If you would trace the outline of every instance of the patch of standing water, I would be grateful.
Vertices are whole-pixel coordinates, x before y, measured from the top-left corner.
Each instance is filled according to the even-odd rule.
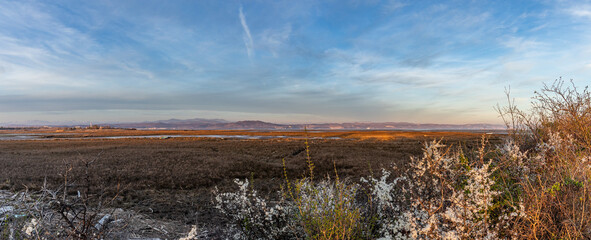
[[[288,136],[284,136],[280,135],[276,136],[270,135],[272,136],[248,135],[147,135],[145,136],[119,136],[97,137],[88,137],[86,138],[103,139],[117,139],[140,138],[157,138],[161,139],[174,138],[209,138],[232,139],[245,139],[250,140],[271,139],[282,139],[287,138],[304,139],[307,137],[297,136],[290,137]],[[309,139],[340,139],[340,137],[325,137],[327,138],[319,137],[312,137]]]
[[[42,135],[43,134],[0,134],[0,141],[3,140],[29,140],[40,139]]]
[[[61,139],[75,140],[78,139],[157,139],[180,138],[208,138],[231,139],[259,140],[266,139],[282,139],[286,138],[299,139],[304,139],[307,137],[299,136],[294,136],[292,137],[279,135],[277,136],[246,135],[150,135],[128,136],[114,136],[92,137],[62,137],[59,135],[35,134],[0,134],[0,141],[5,140],[38,140]],[[339,137],[311,137],[308,139],[342,139]]]
[[[264,136],[244,135],[146,135],[142,136],[117,136],[95,137],[86,137],[86,139],[118,139],[141,138],[157,138],[161,139],[174,138],[226,138],[249,139],[256,139],[279,138],[285,138],[285,136]]]

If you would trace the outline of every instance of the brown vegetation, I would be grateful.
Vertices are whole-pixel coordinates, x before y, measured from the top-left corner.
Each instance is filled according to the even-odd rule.
[[[558,79],[550,85],[545,85],[541,90],[536,92],[533,98],[531,111],[523,111],[515,106],[508,93],[509,106],[498,109],[505,120],[508,127],[512,129],[509,134],[521,148],[527,150],[523,155],[536,156],[527,161],[519,159],[528,171],[526,176],[516,176],[508,180],[518,182],[517,186],[521,189],[525,215],[524,219],[516,224],[515,231],[521,234],[520,238],[531,239],[588,239],[591,235],[591,220],[589,213],[591,206],[591,165],[589,161],[591,154],[591,94],[586,87],[582,89],[577,89],[573,82],[568,82]],[[505,164],[506,172],[512,171],[519,162],[508,158]],[[526,180],[515,180],[519,177]]]
[[[72,164],[71,179],[82,181],[84,174],[83,161],[96,158],[91,167],[94,185],[91,190],[105,195],[105,191],[114,192],[119,184],[122,189],[114,206],[138,211],[162,219],[173,219],[189,224],[200,223],[215,218],[216,214],[211,205],[211,188],[217,186],[222,190],[231,190],[235,178],[252,178],[261,192],[265,194],[274,193],[279,187],[279,180],[283,178],[282,158],[286,160],[287,174],[291,177],[300,177],[306,170],[304,139],[280,139],[258,140],[176,138],[168,139],[65,140],[21,141],[0,141],[0,189],[21,190],[25,188],[39,189],[46,177],[50,186],[57,186],[64,180],[60,175],[67,164]],[[482,134],[466,133],[432,132],[360,131],[335,131],[331,132],[309,132],[309,137],[341,137],[349,140],[333,140],[315,139],[310,141],[311,155],[314,159],[315,173],[320,176],[334,173],[333,162],[342,177],[355,179],[370,175],[369,171],[404,163],[412,156],[421,155],[424,142],[440,137],[450,145],[461,145],[467,148],[475,147]],[[305,136],[304,132],[199,131],[160,131],[86,130],[82,133],[95,136],[112,135],[130,135],[134,133],[152,135],[185,133],[189,135],[204,134],[253,135],[270,135]],[[493,135],[491,142],[500,141],[499,135]]]

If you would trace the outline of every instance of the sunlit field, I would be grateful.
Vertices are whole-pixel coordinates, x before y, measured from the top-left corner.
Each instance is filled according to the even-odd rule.
[[[94,202],[99,194],[109,199],[95,220],[119,208],[129,214],[138,215],[156,222],[153,228],[165,228],[168,234],[152,229],[141,229],[127,217],[104,232],[105,236],[122,238],[136,234],[146,237],[179,237],[190,230],[192,224],[208,231],[208,238],[221,237],[226,225],[234,223],[214,208],[212,192],[215,186],[221,191],[232,191],[236,189],[234,178],[254,180],[253,186],[262,195],[277,200],[280,196],[275,193],[280,190],[284,177],[284,167],[290,179],[297,179],[307,173],[306,138],[315,167],[314,171],[319,179],[333,175],[335,165],[342,179],[355,179],[370,176],[373,170],[379,175],[380,169],[404,165],[411,157],[420,155],[425,142],[441,138],[446,144],[471,149],[478,145],[482,133],[454,132],[357,131],[288,132],[218,131],[150,131],[128,130],[92,130],[30,129],[26,131],[18,130],[7,130],[2,134],[40,134],[38,140],[14,140],[2,141],[0,158],[2,182],[1,188],[12,193],[6,193],[5,201],[17,201],[11,198],[15,192],[28,190],[34,199],[38,196],[46,180],[46,189],[59,190],[64,182],[64,173],[68,170],[73,197],[84,187],[87,175],[90,179],[88,192]],[[226,138],[197,138],[193,137],[151,138],[95,139],[95,137],[122,136],[135,136],[140,135],[230,136]],[[242,139],[231,136],[287,136],[280,139]],[[486,135],[493,142],[500,142],[501,135]],[[129,228],[120,229],[118,224],[131,224]],[[42,228],[55,235],[58,230]],[[54,227],[61,226],[62,222],[56,220]],[[19,224],[24,224],[31,219],[27,218]],[[62,234],[68,234],[65,227]]]

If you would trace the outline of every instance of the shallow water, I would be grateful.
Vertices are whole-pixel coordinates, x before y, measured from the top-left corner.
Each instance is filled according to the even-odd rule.
[[[222,138],[220,139],[226,138],[249,139],[263,139],[280,138],[284,138],[287,136],[265,136],[245,135],[146,135],[142,136],[118,136],[96,137],[85,137],[85,139],[118,139],[141,138],[158,138],[162,139],[173,138]],[[77,139],[79,138],[74,138]]]
[[[42,136],[42,134],[0,134],[0,141],[3,140],[29,140],[40,139]]]
[[[305,137],[297,136],[291,136],[293,137],[279,135],[275,136],[246,135],[146,135],[142,136],[118,136],[96,137],[72,138],[67,139],[119,139],[142,138],[157,138],[161,139],[174,138],[209,138],[230,139],[246,139],[250,140],[269,139],[296,138],[294,139],[305,139]],[[309,139],[342,139],[339,137],[329,137],[325,138],[319,137],[313,137]]]
[[[208,138],[231,139],[244,139],[249,140],[272,139],[292,138],[299,139],[305,139],[305,137],[297,136],[290,137],[281,135],[275,136],[246,135],[151,135],[129,136],[114,136],[92,137],[65,137],[61,134],[0,134],[0,141],[19,140],[45,140],[66,139],[70,140],[85,139],[157,139],[180,138]],[[313,137],[309,139],[342,139],[339,137],[328,137],[324,138],[320,137]]]

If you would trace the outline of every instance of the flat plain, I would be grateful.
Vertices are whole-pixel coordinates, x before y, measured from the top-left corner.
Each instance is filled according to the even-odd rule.
[[[186,224],[219,224],[224,221],[212,206],[212,191],[216,186],[221,192],[235,190],[234,179],[252,179],[258,192],[273,198],[285,179],[283,161],[289,179],[301,178],[306,172],[306,140],[317,178],[335,175],[335,167],[340,177],[356,181],[361,177],[379,173],[381,168],[402,169],[411,156],[421,156],[424,143],[438,139],[448,146],[458,146],[467,150],[478,147],[483,136],[487,138],[491,147],[500,142],[503,135],[466,132],[382,131],[222,131],[150,131],[110,129],[106,130],[67,130],[43,129],[38,130],[2,130],[0,134],[34,134],[40,138],[33,140],[10,140],[0,141],[0,189],[15,191],[40,189],[46,179],[49,188],[56,188],[64,183],[64,173],[68,174],[68,184],[81,184],[88,182],[90,192],[99,195],[116,196],[113,206],[146,214],[156,219],[172,220]],[[127,136],[166,136],[176,137],[132,138],[109,139],[100,137]],[[260,139],[244,139],[236,136],[267,136]],[[217,136],[213,137],[193,137],[197,135]]]

